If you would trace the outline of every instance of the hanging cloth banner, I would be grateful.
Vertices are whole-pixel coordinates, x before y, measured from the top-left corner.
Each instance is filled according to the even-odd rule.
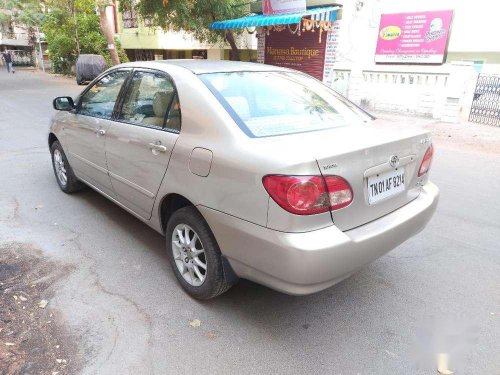
[[[303,12],[306,11],[306,0],[262,0],[262,9],[264,15],[271,15],[282,14]]]

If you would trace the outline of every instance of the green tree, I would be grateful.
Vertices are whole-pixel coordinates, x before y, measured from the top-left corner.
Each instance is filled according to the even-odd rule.
[[[43,22],[44,18],[44,14],[42,4],[39,0],[4,0],[0,5],[0,9],[4,10],[0,14],[0,23],[1,29],[5,29],[12,30],[14,25],[21,26],[26,29],[31,48],[33,48],[36,40],[36,33]]]
[[[173,30],[178,31],[183,30],[191,33],[199,40],[203,42],[215,43],[223,41],[227,42],[230,46],[232,51],[232,57],[235,61],[240,59],[234,31],[230,30],[211,30],[207,27],[215,21],[242,17],[248,13],[248,0],[144,0],[136,2],[133,0],[123,0],[120,5],[122,11],[133,6],[143,19],[151,20],[152,25],[160,27],[166,30]]]
[[[42,24],[44,17],[44,13],[42,7],[42,3],[38,0],[3,0],[0,4],[0,8],[5,11],[0,13],[0,22],[5,23],[14,23],[28,28],[29,29],[34,29]]]
[[[44,3],[40,0],[3,0],[0,4],[0,31],[2,30],[13,31],[15,26],[23,27],[26,31],[31,52],[33,58],[36,47],[37,35],[45,17],[44,10]],[[38,62],[38,57],[36,61]]]
[[[95,12],[95,0],[47,0],[50,11],[47,15],[43,26],[49,51],[49,57],[53,64],[53,69],[55,72],[67,74],[71,72],[71,68],[74,64],[79,54],[98,54],[103,55],[109,65],[112,64],[111,56],[107,47],[108,43],[100,28],[100,18]],[[127,61],[127,57],[118,42],[117,44],[117,50],[122,61]]]

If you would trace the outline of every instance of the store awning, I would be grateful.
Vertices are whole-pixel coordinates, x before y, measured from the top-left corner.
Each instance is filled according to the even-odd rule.
[[[269,26],[279,25],[296,24],[300,22],[303,17],[311,16],[311,19],[329,21],[335,21],[339,7],[330,7],[322,7],[309,9],[303,12],[277,15],[269,15],[255,14],[236,19],[214,22],[208,27],[211,29],[226,29],[250,27]]]

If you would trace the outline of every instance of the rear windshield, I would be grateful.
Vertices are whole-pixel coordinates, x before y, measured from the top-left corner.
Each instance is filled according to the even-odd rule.
[[[370,119],[370,116],[329,88],[313,78],[301,73],[287,72],[232,72],[228,73],[219,73],[201,74],[200,78],[214,94],[245,133],[251,137],[263,137],[314,131],[355,125]]]

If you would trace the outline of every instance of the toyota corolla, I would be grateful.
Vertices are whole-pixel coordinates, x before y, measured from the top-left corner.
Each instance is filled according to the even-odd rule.
[[[174,273],[181,286],[192,296],[202,299],[212,298],[224,292],[240,278],[246,278],[286,293],[298,295],[313,293],[336,284],[422,230],[433,215],[438,201],[438,188],[428,180],[434,150],[428,132],[400,127],[379,126],[378,121],[322,83],[300,72],[261,64],[220,61],[170,60],[159,62],[135,62],[113,67],[94,80],[77,98],[61,97],[54,99],[54,108],[59,111],[52,120],[48,138],[56,180],[63,193],[73,193],[88,185],[165,236],[167,253]]]

